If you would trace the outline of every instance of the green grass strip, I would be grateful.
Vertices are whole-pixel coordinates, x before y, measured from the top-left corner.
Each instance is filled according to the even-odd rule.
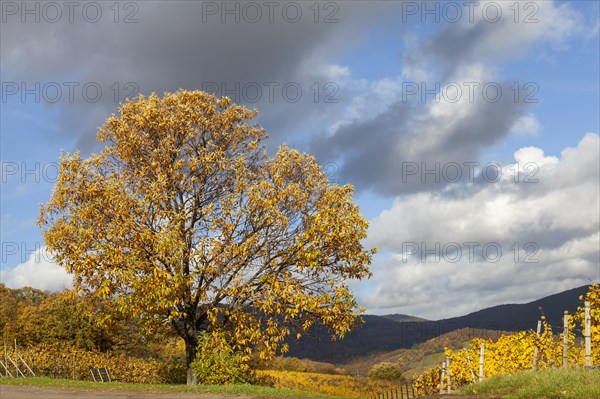
[[[538,371],[528,371],[505,376],[496,376],[478,383],[469,385],[461,389],[460,394],[478,395],[483,398],[488,397],[508,399],[600,399],[600,369],[578,368],[547,369]]]
[[[288,389],[282,389],[245,384],[219,385],[200,385],[194,386],[162,384],[138,384],[118,382],[103,383],[88,381],[84,381],[61,379],[56,379],[45,377],[11,378],[6,378],[0,377],[0,385],[14,385],[44,387],[70,388],[86,390],[111,391],[127,391],[157,393],[182,393],[213,394],[233,396],[240,396],[286,398],[343,399],[347,398],[316,393],[300,391]]]

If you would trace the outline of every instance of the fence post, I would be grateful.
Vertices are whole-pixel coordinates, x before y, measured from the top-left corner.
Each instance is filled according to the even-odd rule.
[[[591,306],[589,301],[585,301],[584,307],[585,309],[584,333],[585,337],[585,363],[587,367],[591,367],[591,323],[590,310]]]
[[[15,357],[15,362],[16,374],[18,378],[19,369],[17,363],[18,363],[18,359],[16,355],[18,354],[17,349],[17,341],[18,340],[14,339]]]
[[[451,392],[451,374],[450,367],[451,361],[449,357],[446,357],[447,373],[447,393],[450,394]]]
[[[538,343],[536,340],[536,344],[534,350],[534,356],[533,361],[532,370],[536,370],[537,368],[539,352]],[[536,335],[537,340],[539,340],[541,332],[541,320],[539,320],[537,324]]]
[[[466,358],[467,358],[468,365],[470,372],[472,380],[472,383],[476,383],[475,376],[470,359],[470,358],[467,352]]]
[[[485,342],[482,342],[480,348],[479,370],[479,381],[482,381],[484,377],[484,360],[485,346]]]
[[[568,364],[568,332],[569,334],[568,326],[568,311],[564,311],[563,322],[563,367],[566,367]]]
[[[445,362],[442,362],[441,367],[440,386],[440,394],[443,394],[444,388],[445,370]]]

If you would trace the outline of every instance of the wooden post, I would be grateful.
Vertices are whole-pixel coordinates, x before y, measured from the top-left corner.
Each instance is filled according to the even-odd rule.
[[[480,348],[479,370],[479,381],[482,381],[484,377],[484,358],[485,348],[485,344],[486,343],[482,342]]]
[[[585,340],[585,363],[587,367],[591,367],[591,323],[590,310],[591,306],[589,301],[585,301],[584,307],[585,309],[584,332]]]
[[[15,361],[18,362],[17,356],[16,356],[18,352],[17,351],[17,341],[18,340],[14,339],[15,356]],[[18,369],[18,365],[15,363],[17,377],[20,370]]]
[[[536,370],[537,368],[539,352],[538,346],[536,341],[536,345],[534,349],[534,356],[533,361],[532,370]],[[539,340],[541,332],[541,325],[542,323],[540,319],[537,324],[536,335],[537,339]]]
[[[451,361],[449,357],[446,357],[447,373],[447,393],[450,394],[451,392],[451,374],[450,367]]]
[[[466,356],[468,364],[472,379],[472,382],[475,383],[476,381],[475,376],[471,363],[469,355],[467,353],[467,356]]]
[[[568,326],[568,311],[564,311],[563,322],[563,367],[566,367],[568,364],[568,332],[569,334]]]
[[[7,349],[6,342],[4,342],[4,364],[8,367]],[[8,373],[10,373],[7,368],[6,371]],[[6,374],[5,376],[7,376]]]
[[[440,394],[442,394],[444,390],[445,369],[446,364],[444,363],[446,362],[442,362],[441,368],[440,387]]]

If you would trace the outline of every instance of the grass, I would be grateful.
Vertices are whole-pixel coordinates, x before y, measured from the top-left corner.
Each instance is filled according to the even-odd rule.
[[[84,381],[61,379],[56,379],[45,377],[11,378],[6,378],[0,377],[0,385],[21,385],[41,387],[49,387],[70,388],[86,390],[111,391],[126,391],[160,393],[184,393],[213,394],[235,396],[269,397],[276,398],[307,398],[330,399],[342,399],[343,397],[288,389],[259,386],[245,384],[229,385],[202,385],[194,386],[159,384],[138,384],[117,382],[103,383],[98,383],[90,381]]]
[[[489,397],[509,399],[600,399],[600,369],[572,368],[565,369],[548,369],[534,372],[529,371],[506,376],[497,376],[473,385],[462,388],[460,394],[476,394],[482,397]]]

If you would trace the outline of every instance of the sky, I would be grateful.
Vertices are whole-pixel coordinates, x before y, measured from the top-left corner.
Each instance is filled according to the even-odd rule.
[[[600,42],[600,2],[591,1],[274,1],[132,1],[16,2],[0,1],[0,125],[1,185],[0,226],[2,253],[0,279],[6,286],[60,290],[71,286],[71,279],[46,251],[36,220],[40,204],[48,201],[56,178],[60,153],[80,150],[84,156],[102,149],[95,132],[128,96],[199,88],[259,110],[258,121],[270,135],[265,145],[271,153],[284,143],[316,156],[332,182],[355,185],[355,200],[370,223],[365,246],[379,248],[371,266],[372,279],[350,283],[359,303],[371,314],[403,313],[434,319],[461,315],[502,303],[521,303],[600,280]]]

